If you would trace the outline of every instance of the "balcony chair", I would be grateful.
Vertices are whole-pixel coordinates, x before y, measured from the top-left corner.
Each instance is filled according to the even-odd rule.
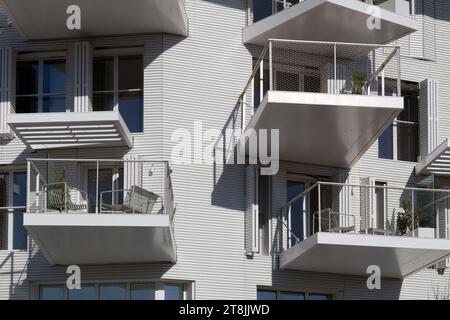
[[[46,185],[47,205],[47,209],[53,210],[57,210],[60,212],[72,210],[75,211],[88,209],[86,204],[79,204],[73,203],[71,198],[70,191],[77,189],[67,187],[65,183],[56,183],[54,184],[50,184]]]
[[[102,213],[107,212],[137,213],[142,214],[151,214],[153,210],[154,206],[158,199],[159,195],[147,190],[137,186],[133,186],[129,189],[125,190],[110,191],[102,192],[102,194],[107,193],[118,192],[122,191],[126,192],[125,200],[123,204],[108,204],[102,202],[101,207]]]
[[[355,225],[350,224],[349,222],[347,226],[341,226],[341,216],[345,216],[342,213],[336,212],[329,208],[321,210],[322,217],[321,222],[321,228],[322,232],[339,233],[348,233],[355,232]],[[318,221],[318,212],[314,212],[314,219]]]

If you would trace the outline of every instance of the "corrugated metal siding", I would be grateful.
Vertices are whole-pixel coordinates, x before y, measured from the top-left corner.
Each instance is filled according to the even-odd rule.
[[[218,164],[214,165],[173,165],[173,185],[177,210],[174,223],[178,258],[178,264],[87,266],[82,268],[82,281],[105,280],[149,280],[164,279],[196,280],[196,299],[247,299],[256,298],[256,286],[266,286],[292,290],[335,293],[345,299],[383,298],[388,299],[430,298],[434,286],[445,286],[450,274],[438,275],[435,270],[425,270],[402,281],[385,279],[381,291],[367,291],[365,278],[330,274],[278,270],[276,258],[257,254],[251,259],[246,258],[245,251],[248,246],[248,230],[245,217],[249,204],[248,193],[252,184],[243,166]],[[134,136],[134,149],[83,149],[52,152],[51,157],[90,157],[121,158],[130,153],[144,156],[148,159],[170,159],[172,147],[178,142],[171,140],[174,129],[187,129],[192,135],[195,120],[202,120],[204,129],[225,128],[252,69],[252,54],[258,53],[258,48],[245,48],[241,42],[241,31],[247,21],[246,0],[187,0],[186,4],[190,25],[190,37],[186,39],[169,35],[157,35],[90,39],[94,47],[144,45],[144,110],[145,132]],[[408,57],[402,59],[403,79],[419,82],[429,78],[436,78],[442,83],[440,97],[443,120],[439,124],[442,137],[450,135],[450,97],[448,67],[450,63],[450,51],[446,42],[450,29],[450,6],[446,0],[436,1],[436,62],[422,61]],[[51,267],[32,242],[32,250],[28,253],[14,253],[0,252],[0,264],[5,261],[0,270],[0,299],[29,297],[30,283],[65,281],[66,276],[64,267]],[[397,185],[404,185],[414,182],[413,170],[415,163],[377,159],[378,144],[374,144],[351,171],[348,178],[351,183],[359,183],[361,178],[369,177]],[[290,172],[331,179],[347,172],[330,168],[282,163],[279,174],[272,179],[272,224],[275,254],[280,247],[279,226],[278,213],[286,201],[286,178]],[[68,106],[73,109],[73,41],[60,41],[29,43],[22,42],[13,27],[5,30],[0,38],[0,46],[8,45],[20,50],[46,50],[55,49],[68,51]],[[0,145],[0,164],[21,163],[30,155],[18,139]],[[412,38],[407,41],[412,49],[422,49],[422,40],[414,42]]]

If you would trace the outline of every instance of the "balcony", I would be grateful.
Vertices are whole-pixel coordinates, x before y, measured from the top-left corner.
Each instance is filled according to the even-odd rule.
[[[72,264],[85,265],[139,263],[176,263],[176,251],[173,230],[174,203],[169,166],[166,162],[159,162],[130,160],[50,159],[28,159],[28,198],[26,212],[24,216],[24,225],[30,235],[37,243],[51,265],[68,265]]]
[[[357,185],[320,182],[311,187],[288,203],[282,210],[283,231],[282,233],[284,249],[280,255],[280,269],[286,269],[366,276],[367,266],[374,265],[380,266],[382,278],[402,278],[444,259],[450,254],[450,242],[447,231],[439,221],[445,219],[450,191],[446,190],[411,188],[397,188],[379,184],[369,185]]]
[[[132,147],[132,136],[119,111],[74,112],[23,113],[8,114],[7,123],[15,134],[25,145],[34,150],[44,149],[63,148],[97,147],[95,146],[112,147],[116,146],[127,147]]]
[[[246,129],[279,129],[280,138],[279,153],[280,160],[349,169],[366,152],[371,145],[393,121],[403,108],[403,99],[400,95],[399,47],[303,41],[270,40],[263,50],[250,79],[241,97],[243,124],[248,123]],[[387,76],[395,81],[386,81]]]
[[[430,175],[441,176],[445,177],[450,175],[450,144],[447,138],[446,140],[433,150],[431,153],[424,157],[419,159],[420,162],[416,165],[415,170],[416,175]]]
[[[302,0],[295,4],[287,7],[283,10],[273,10],[274,14],[252,24],[243,29],[243,43],[248,44],[263,45],[270,39],[280,39],[326,41],[331,41],[357,43],[384,44],[390,43],[418,30],[418,25],[414,20],[387,9],[393,7],[387,4],[383,4],[378,7],[373,7],[360,1],[352,0]],[[368,28],[368,22],[375,13],[379,14],[380,22],[379,28]],[[274,3],[287,2],[285,1],[273,0]],[[273,8],[278,9],[280,5],[274,5]],[[380,10],[375,12],[373,8],[377,8]]]
[[[75,0],[70,2],[55,0],[1,0],[0,4],[4,7],[16,28],[25,40],[61,39],[138,34],[161,33],[167,33],[184,36],[188,36],[188,24],[185,9],[184,0],[135,0],[131,1],[115,0]],[[69,30],[66,21],[70,15],[66,13],[70,4],[79,6],[81,13],[81,30]]]

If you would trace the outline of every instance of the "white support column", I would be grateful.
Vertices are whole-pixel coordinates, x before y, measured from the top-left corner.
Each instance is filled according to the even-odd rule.
[[[92,69],[93,57],[91,44],[87,41],[84,41],[75,43],[75,83],[74,112],[87,112],[91,110],[92,84]]]

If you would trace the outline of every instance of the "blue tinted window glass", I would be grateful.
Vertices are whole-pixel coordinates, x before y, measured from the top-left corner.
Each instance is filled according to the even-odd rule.
[[[254,11],[253,9],[254,17],[254,22],[256,22],[262,19],[271,15],[272,15],[272,0],[258,0],[253,2],[254,4]]]
[[[277,299],[282,300],[305,300],[305,296],[304,293],[285,292],[280,292],[279,298]]]
[[[276,291],[270,291],[262,290],[258,290],[257,293],[257,300],[275,300],[277,299],[277,295]]]
[[[43,73],[44,71],[43,79],[44,83],[43,84],[43,93],[65,93],[65,60],[55,60],[53,61],[44,61],[43,66]]]
[[[94,286],[82,286],[82,288],[80,289],[76,289],[68,290],[68,299],[71,300],[95,300],[96,298],[96,291]]]
[[[39,299],[42,300],[63,300],[64,298],[64,287],[62,286],[41,286],[39,289]]]
[[[164,286],[165,294],[165,300],[181,300],[182,298],[182,291],[181,286],[177,285],[166,285]]]
[[[15,209],[13,219],[13,249],[27,249],[27,234],[26,230],[23,225],[23,215],[24,209]],[[27,183],[27,174],[24,172],[14,172],[13,201],[13,206],[25,206],[26,204],[27,193],[26,189]]]
[[[126,292],[126,286],[123,284],[109,284],[105,285],[101,284],[100,287],[100,300],[125,300],[127,299]]]
[[[393,159],[393,127],[391,124],[391,126],[387,128],[379,138],[378,143],[378,150],[379,158],[388,159]]]
[[[133,300],[155,300],[155,289],[153,284],[131,284],[130,299]]]
[[[119,110],[123,119],[127,125],[130,132],[143,132],[143,99],[142,92],[127,92],[125,93],[120,93],[119,98]]]
[[[43,98],[43,112],[65,112],[65,103],[66,101],[65,96],[48,96]]]

